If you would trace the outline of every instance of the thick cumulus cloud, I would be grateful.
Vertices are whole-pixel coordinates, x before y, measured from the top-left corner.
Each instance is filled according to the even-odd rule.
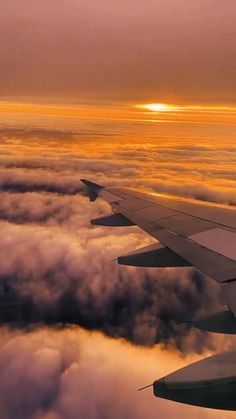
[[[163,401],[156,401],[150,393],[135,393],[136,388],[146,384],[194,359],[194,354],[229,348],[233,345],[232,340],[201,333],[184,322],[202,314],[221,303],[220,289],[211,281],[193,269],[142,269],[118,266],[114,259],[120,255],[150,243],[151,239],[135,227],[111,229],[91,226],[89,220],[110,212],[109,206],[101,200],[90,203],[79,179],[85,176],[101,184],[131,186],[235,204],[235,150],[231,142],[223,145],[220,141],[216,144],[217,152],[209,143],[209,139],[189,145],[187,141],[167,139],[147,141],[147,132],[144,143],[138,138],[131,143],[125,136],[121,137],[122,129],[117,128],[116,141],[109,140],[99,126],[89,141],[89,129],[82,134],[43,130],[22,130],[20,134],[7,128],[2,132],[3,140],[0,161],[0,259],[0,319],[1,323],[0,354],[0,402],[2,419],[13,419],[16,411],[19,418],[67,419],[82,418],[96,419],[125,417],[129,419],[153,418],[173,412],[173,405]],[[176,419],[184,416],[214,418],[220,415],[205,411],[180,406],[174,410]],[[177,352],[181,351],[188,358],[183,360]],[[222,161],[216,160],[220,150]]]
[[[132,268],[120,268],[111,260],[121,252],[128,250],[131,245],[137,246],[141,238],[138,233],[126,233],[123,229],[105,236],[101,229],[89,232],[82,226],[77,234],[63,232],[58,227],[26,226],[20,226],[5,222],[0,223],[2,238],[0,245],[1,260],[0,273],[3,289],[1,313],[2,320],[13,325],[44,322],[48,324],[67,323],[79,324],[88,329],[99,329],[111,336],[122,337],[136,344],[149,345],[159,342],[187,351],[195,350],[200,352],[207,347],[211,347],[211,340],[206,336],[194,331],[182,322],[190,320],[206,307],[213,306],[219,302],[219,294],[214,292],[215,288],[213,283],[204,280],[201,275],[192,270],[188,271],[171,270],[167,272]],[[210,294],[216,297],[209,300]]]
[[[33,169],[27,171],[19,169],[15,170],[9,169],[7,170],[2,170],[0,174],[0,188],[4,191],[11,191],[26,192],[33,191],[52,192],[64,194],[75,194],[81,192],[82,188],[79,182],[79,179],[75,179],[71,174],[65,174],[62,178],[61,174],[57,173],[57,174],[48,172],[38,169],[36,173]]]
[[[185,417],[209,419],[219,418],[219,412],[184,406],[159,399],[153,397],[151,389],[141,392],[137,392],[137,387],[150,383],[174,369],[179,368],[195,360],[196,356],[184,359],[175,353],[166,351],[159,347],[144,350],[130,345],[122,341],[107,339],[97,333],[89,333],[74,327],[69,329],[53,331],[46,328],[30,332],[24,335],[17,333],[10,333],[4,328],[1,332],[0,355],[0,392],[1,418],[6,419],[16,418],[21,419],[31,418],[36,419],[96,419],[113,418],[142,419],[147,417],[151,419],[165,415],[173,415],[173,408],[176,419]],[[233,418],[233,413],[226,413],[223,417],[228,419]]]

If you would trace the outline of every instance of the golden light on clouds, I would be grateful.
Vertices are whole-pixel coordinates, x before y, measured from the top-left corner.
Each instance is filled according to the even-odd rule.
[[[210,105],[196,104],[172,104],[155,102],[137,103],[124,103],[120,102],[107,105],[106,103],[94,104],[87,103],[82,105],[78,104],[54,103],[50,104],[36,103],[10,102],[0,101],[0,115],[5,117],[10,117],[12,121],[12,115],[16,119],[26,114],[28,119],[33,119],[37,117],[58,117],[70,120],[74,118],[81,119],[118,121],[141,122],[151,122],[188,123],[224,123],[236,125],[236,107],[217,104]]]
[[[170,122],[193,122],[197,123],[208,122],[220,123],[222,122],[227,123],[231,123],[235,124],[236,120],[236,107],[231,105],[213,104],[205,105],[207,104],[172,104],[155,102],[146,103],[134,104],[133,107],[137,109],[137,114],[142,115],[143,119],[147,119],[151,122],[159,121],[160,122],[164,120]]]
[[[135,105],[135,108],[152,112],[188,112],[195,113],[193,112],[200,113],[214,113],[219,114],[219,113],[223,114],[230,113],[236,113],[236,108],[235,106],[213,105],[195,105],[191,104],[181,105],[174,105],[163,103],[147,103],[145,104],[139,104]]]

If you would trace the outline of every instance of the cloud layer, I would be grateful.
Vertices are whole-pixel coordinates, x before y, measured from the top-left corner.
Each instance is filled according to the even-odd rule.
[[[91,204],[85,196],[86,192],[79,180],[82,176],[94,179],[100,183],[148,188],[154,190],[172,192],[193,197],[233,203],[235,198],[230,191],[234,184],[234,149],[229,142],[223,149],[220,141],[217,146],[222,155],[221,163],[215,164],[216,152],[203,137],[199,145],[175,141],[171,138],[162,142],[150,141],[145,144],[106,140],[106,136],[98,141],[86,140],[86,147],[82,146],[79,132],[71,130],[68,139],[66,131],[43,130],[37,128],[25,131],[4,129],[4,152],[1,159],[0,178],[1,199],[0,212],[2,239],[0,247],[3,262],[0,268],[0,275],[3,279],[3,292],[6,282],[10,287],[7,298],[15,300],[20,308],[14,318],[7,312],[6,319],[28,322],[63,323],[77,323],[88,329],[99,329],[111,336],[123,337],[137,344],[149,345],[158,342],[176,346],[181,349],[201,351],[206,347],[213,347],[212,339],[205,335],[201,337],[182,321],[189,320],[220,303],[221,299],[219,290],[215,284],[193,270],[150,270],[118,267],[112,259],[150,241],[148,237],[134,227],[116,229],[92,228],[89,223],[90,219],[109,212],[109,205],[99,200]],[[220,186],[221,178],[231,183],[223,191]],[[209,186],[218,179],[218,184],[215,190]],[[206,177],[205,185],[197,181],[204,176]]]
[[[212,411],[199,408],[189,407],[154,398],[151,389],[141,392],[137,392],[138,387],[152,382],[155,378],[163,376],[175,368],[179,368],[197,359],[193,356],[183,359],[178,355],[172,352],[165,351],[159,347],[145,350],[130,345],[121,341],[108,339],[97,333],[88,333],[78,328],[73,328],[60,331],[53,331],[45,328],[25,334],[11,334],[6,330],[1,330],[0,363],[0,392],[1,414],[2,419],[16,418],[23,419],[29,418],[36,419],[78,419],[83,418],[96,419],[111,418],[118,419],[122,417],[140,419],[147,417],[153,419],[160,415],[173,415],[173,408],[176,419],[187,417],[198,419],[200,414],[203,419],[219,418],[219,411]],[[223,417],[228,419],[233,418],[233,413],[228,413]]]
[[[104,129],[104,123],[98,122],[70,132],[35,128],[19,129],[1,128],[2,150],[0,160],[0,289],[0,319],[1,323],[0,356],[0,401],[3,419],[13,419],[17,408],[18,418],[49,419],[73,419],[79,417],[93,419],[125,417],[139,419],[147,416],[151,419],[157,415],[173,414],[173,405],[163,401],[157,401],[148,393],[134,393],[135,389],[195,359],[195,353],[203,355],[211,351],[229,348],[233,345],[233,339],[201,333],[182,322],[204,313],[221,303],[220,290],[214,283],[193,269],[162,270],[121,267],[113,260],[118,256],[151,242],[150,238],[135,227],[125,228],[91,228],[90,219],[109,213],[109,206],[101,200],[90,203],[79,179],[85,176],[101,184],[130,186],[235,204],[235,149],[231,139],[223,145],[219,139],[212,148],[208,138],[202,136],[198,146],[195,138],[177,140],[171,135],[167,138],[153,130],[152,139],[146,125],[142,126],[127,139],[130,127],[110,123]],[[215,413],[192,408],[190,417],[218,418]],[[190,408],[179,406],[175,411],[176,418],[189,417]],[[216,160],[220,152],[221,160]]]

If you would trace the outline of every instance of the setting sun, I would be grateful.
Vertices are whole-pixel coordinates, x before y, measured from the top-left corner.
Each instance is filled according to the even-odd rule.
[[[144,104],[135,106],[139,108],[145,109],[152,112],[164,112],[177,111],[178,109],[177,107],[161,103],[152,103],[148,104]]]

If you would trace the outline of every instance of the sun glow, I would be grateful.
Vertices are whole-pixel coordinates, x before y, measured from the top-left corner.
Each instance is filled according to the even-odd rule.
[[[162,103],[149,103],[151,104],[147,104],[137,105],[136,107],[147,110],[153,112],[167,112],[176,111],[179,109],[175,106],[173,106]]]
[[[22,116],[27,115],[27,121],[30,117],[34,120],[39,117],[46,117],[45,122],[49,116],[61,118],[65,121],[71,119],[86,119],[99,120],[141,122],[160,123],[164,122],[175,123],[226,123],[235,125],[236,117],[236,105],[214,104],[172,104],[151,102],[137,103],[116,103],[107,105],[103,103],[93,104],[86,103],[84,104],[51,103],[44,104],[40,103],[14,102],[0,101],[0,117],[12,118],[12,114],[18,120],[23,121]]]

